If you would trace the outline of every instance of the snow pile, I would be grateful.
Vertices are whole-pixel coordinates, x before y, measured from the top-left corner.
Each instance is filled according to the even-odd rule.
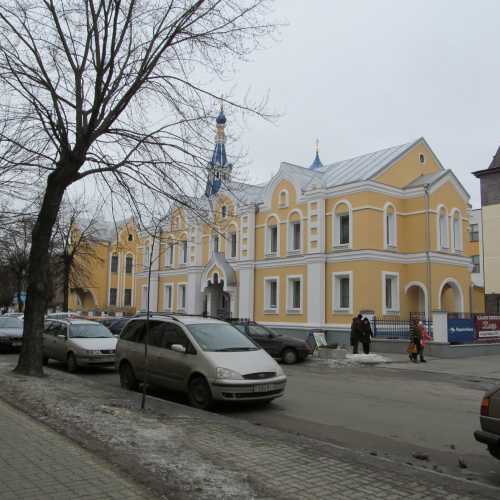
[[[347,354],[346,359],[356,364],[374,364],[387,363],[391,362],[391,360],[379,354],[372,353],[374,354]]]

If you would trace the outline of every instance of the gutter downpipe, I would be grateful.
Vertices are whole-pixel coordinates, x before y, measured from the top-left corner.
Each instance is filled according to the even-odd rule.
[[[430,321],[431,319],[432,307],[432,272],[431,268],[430,247],[431,246],[430,239],[430,209],[429,188],[429,184],[424,184],[425,204],[425,213],[426,217],[425,226],[426,255],[426,277],[427,297],[426,312],[427,320]]]

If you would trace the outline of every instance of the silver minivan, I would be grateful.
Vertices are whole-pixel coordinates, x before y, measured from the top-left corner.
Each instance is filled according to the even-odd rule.
[[[114,366],[117,340],[106,327],[96,322],[78,319],[69,320],[47,320],[43,336],[43,358],[45,365],[51,358],[66,363],[68,371],[75,372],[81,366]]]
[[[267,402],[283,395],[286,384],[286,375],[274,359],[245,335],[226,322],[195,316],[161,316],[155,315],[150,318],[149,324],[147,370],[149,383],[188,394],[190,403],[197,408],[206,409],[210,408],[215,400],[224,401],[256,401]],[[145,378],[145,352],[146,318],[132,318],[123,329],[117,344],[117,366],[122,387],[134,391]]]

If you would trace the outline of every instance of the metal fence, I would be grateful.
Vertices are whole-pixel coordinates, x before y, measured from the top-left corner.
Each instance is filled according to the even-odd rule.
[[[403,319],[398,317],[390,318],[378,318],[374,317],[373,322],[373,328],[374,338],[385,339],[395,339],[408,340],[410,336],[411,325],[412,321],[422,321],[428,330],[430,335],[432,336],[432,321],[427,320],[423,317],[411,317],[411,319]]]

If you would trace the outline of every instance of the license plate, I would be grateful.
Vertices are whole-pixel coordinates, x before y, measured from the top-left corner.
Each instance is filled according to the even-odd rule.
[[[268,392],[276,390],[279,387],[275,384],[264,384],[260,385],[254,386],[254,392]]]

